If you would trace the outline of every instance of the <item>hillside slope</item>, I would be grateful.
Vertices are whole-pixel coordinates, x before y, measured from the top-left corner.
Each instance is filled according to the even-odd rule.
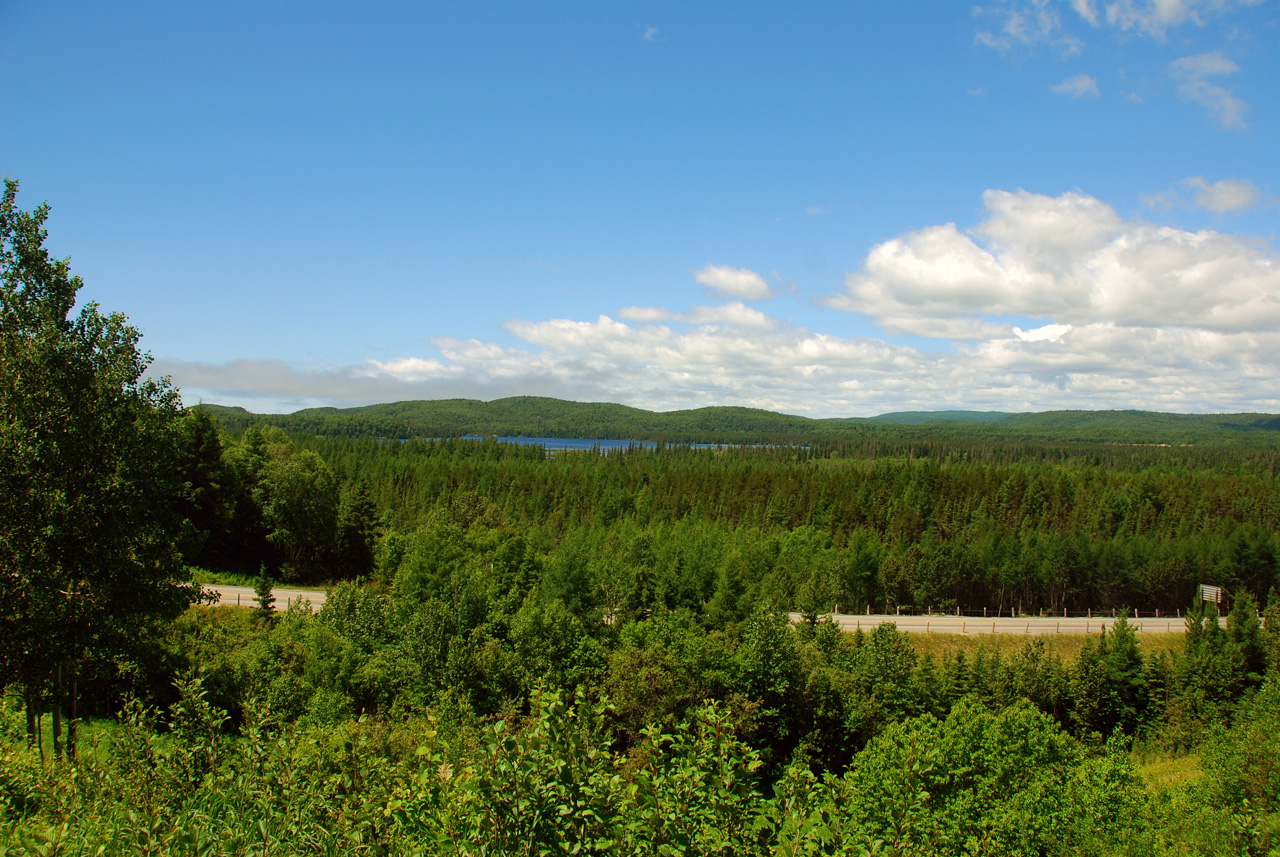
[[[609,438],[675,442],[790,443],[887,438],[998,440],[1089,443],[1164,444],[1244,443],[1267,446],[1280,446],[1280,416],[1269,414],[1176,414],[1141,411],[1060,411],[1017,413],[955,411],[891,413],[871,418],[814,419],[743,407],[713,407],[660,413],[612,403],[586,403],[539,397],[513,397],[486,402],[466,399],[408,401],[351,408],[310,408],[290,414],[253,414],[241,408],[201,404],[227,431],[240,432],[252,425],[272,425],[299,434],[356,437],[454,437],[467,435],[539,437]]]

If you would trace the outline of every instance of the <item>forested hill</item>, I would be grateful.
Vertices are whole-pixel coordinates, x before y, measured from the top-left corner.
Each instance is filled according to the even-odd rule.
[[[881,427],[893,426],[895,435],[908,427],[921,429],[917,434],[935,437],[1003,437],[1016,440],[1161,444],[1227,443],[1244,441],[1272,446],[1280,442],[1280,416],[1262,413],[1216,414],[1185,414],[1130,410],[1065,410],[1034,413],[1013,413],[960,411],[891,413],[864,420],[835,421],[850,423],[868,422]]]
[[[541,397],[513,397],[486,402],[466,399],[411,401],[343,409],[312,408],[285,415],[254,415],[242,409],[203,405],[227,430],[240,431],[252,425],[275,425],[294,433],[359,437],[456,437],[464,435],[542,437],[606,438],[665,441],[720,442],[789,441],[824,436],[856,434],[858,426],[839,427],[824,421],[741,407],[716,407],[659,413],[611,403],[584,403]]]
[[[713,407],[660,413],[611,403],[585,403],[538,397],[513,397],[486,402],[466,399],[410,401],[350,408],[310,408],[290,414],[253,414],[243,409],[209,404],[201,405],[228,431],[239,432],[253,425],[274,425],[290,432],[313,435],[359,437],[455,437],[463,435],[545,437],[610,438],[679,442],[790,443],[886,438],[957,439],[1150,444],[1247,443],[1251,445],[1280,446],[1280,416],[1269,414],[1173,414],[1142,411],[1059,411],[1023,413],[960,411],[906,412],[867,418],[814,419],[743,407]]]

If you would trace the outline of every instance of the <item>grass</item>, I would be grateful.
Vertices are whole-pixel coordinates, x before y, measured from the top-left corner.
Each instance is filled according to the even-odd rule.
[[[215,572],[193,567],[189,569],[194,582],[205,585],[238,586],[252,588],[256,586],[257,580],[255,576],[225,572]],[[333,584],[307,585],[273,580],[273,588],[282,588],[321,592],[331,588]]]
[[[1151,791],[1157,791],[1193,782],[1203,776],[1198,755],[1191,754],[1177,757],[1160,757],[1139,764],[1139,772]]]
[[[1037,637],[1018,634],[974,634],[966,635],[929,633],[907,635],[918,655],[932,654],[937,659],[963,652],[967,659],[979,651],[988,654],[1013,655],[1022,649],[1028,641]],[[1074,659],[1087,639],[1098,641],[1100,634],[1042,635],[1049,652],[1068,660]],[[1150,655],[1181,651],[1184,633],[1137,633],[1137,642],[1145,654]]]
[[[194,582],[207,585],[221,585],[253,587],[256,583],[256,578],[247,575],[224,572],[215,572],[197,568],[190,568],[191,577]]]
[[[78,757],[83,760],[101,760],[107,754],[111,739],[119,728],[119,722],[114,718],[93,717],[80,719],[77,725],[77,747]],[[26,737],[24,709],[22,699],[10,688],[0,702],[0,745],[7,745],[11,748],[25,748]],[[39,719],[39,744],[43,746],[46,761],[53,762],[52,714],[46,713]],[[68,738],[68,720],[63,720],[63,742]]]

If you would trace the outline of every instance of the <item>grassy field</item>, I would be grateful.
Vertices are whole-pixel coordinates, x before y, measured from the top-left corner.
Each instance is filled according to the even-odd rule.
[[[963,652],[968,658],[980,651],[986,654],[1000,653],[1003,657],[1015,654],[1025,646],[1029,638],[1020,634],[980,634],[968,635],[927,633],[908,635],[912,645],[920,655],[931,654],[936,658]],[[1137,633],[1137,640],[1144,653],[1148,655],[1181,651],[1184,634],[1180,632],[1168,633]],[[1038,637],[1045,640],[1049,651],[1070,660],[1074,659],[1086,641],[1091,639],[1096,643],[1101,635],[1062,634]]]

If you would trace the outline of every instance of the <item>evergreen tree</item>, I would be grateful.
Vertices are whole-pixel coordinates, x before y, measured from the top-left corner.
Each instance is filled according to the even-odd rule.
[[[256,612],[260,618],[269,619],[273,617],[275,606],[275,598],[273,592],[274,582],[268,573],[264,563],[255,582],[254,589],[257,606]]]

